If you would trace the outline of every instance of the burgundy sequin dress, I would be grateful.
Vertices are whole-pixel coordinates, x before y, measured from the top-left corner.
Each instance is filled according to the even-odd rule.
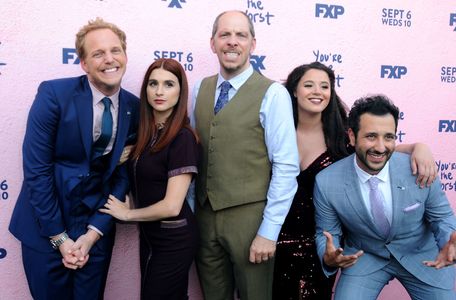
[[[335,279],[335,275],[328,279],[323,273],[322,268],[316,251],[315,238],[315,228],[313,195],[315,176],[322,170],[331,164],[335,161],[326,151],[313,161],[308,168],[302,171],[297,178],[298,188],[288,215],[287,216],[278,239],[275,262],[273,290],[273,299],[280,300],[319,299],[317,300],[331,299],[332,295],[332,289]]]

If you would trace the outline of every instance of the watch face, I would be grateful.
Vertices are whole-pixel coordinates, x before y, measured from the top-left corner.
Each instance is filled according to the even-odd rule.
[[[51,240],[51,245],[53,249],[57,249],[58,247],[58,246],[56,242],[57,241]]]

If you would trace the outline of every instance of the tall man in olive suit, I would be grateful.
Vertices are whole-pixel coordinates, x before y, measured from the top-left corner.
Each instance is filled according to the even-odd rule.
[[[245,13],[238,11],[228,11],[219,15],[214,22],[210,44],[219,61],[220,69],[218,74],[204,79],[195,86],[193,96],[194,110],[193,121],[200,137],[203,153],[196,184],[197,207],[196,214],[200,229],[201,244],[197,259],[197,266],[205,299],[232,299],[235,285],[238,289],[241,299],[271,299],[274,257],[277,239],[297,188],[296,177],[299,172],[299,161],[290,98],[285,88],[254,71],[250,63],[250,57],[256,46],[255,34],[252,22]]]

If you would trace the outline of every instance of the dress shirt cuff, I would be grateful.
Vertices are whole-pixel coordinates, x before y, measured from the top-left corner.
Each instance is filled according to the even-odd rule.
[[[89,224],[87,227],[89,229],[93,230],[99,234],[101,236],[103,236],[103,234],[99,229],[94,226]]]
[[[264,220],[263,220],[257,233],[259,235],[265,238],[270,240],[277,241],[282,225],[272,224]]]
[[[322,263],[323,267],[323,271],[326,276],[326,277],[330,278],[329,277],[337,273],[339,269],[339,268],[327,266],[323,261]]]

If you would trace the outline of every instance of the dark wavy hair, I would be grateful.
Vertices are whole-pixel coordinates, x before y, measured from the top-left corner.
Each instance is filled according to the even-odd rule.
[[[382,116],[390,114],[393,116],[395,123],[395,130],[397,130],[399,114],[400,112],[398,107],[394,105],[392,101],[388,97],[384,95],[379,94],[377,95],[373,95],[361,98],[355,101],[350,111],[349,115],[348,124],[350,129],[351,127],[356,137],[359,130],[360,120],[361,115],[367,113],[372,114],[376,116]]]
[[[324,71],[328,76],[330,80],[330,98],[328,106],[322,111],[322,120],[325,143],[330,155],[337,159],[345,157],[349,154],[347,150],[347,146],[348,142],[347,137],[347,107],[336,93],[335,88],[335,75],[332,69],[319,62],[314,62],[309,64],[304,64],[297,67],[290,73],[284,85],[288,91],[292,100],[293,114],[295,126],[296,128],[298,124],[298,103],[297,99],[294,95],[298,86],[299,82],[306,72],[312,69]]]
[[[195,136],[198,142],[196,134],[191,127],[187,113],[188,93],[188,84],[186,75],[184,70],[180,63],[173,59],[169,59],[161,58],[152,63],[146,71],[142,84],[140,94],[140,118],[136,144],[132,152],[132,158],[136,158],[148,147],[152,137],[156,135],[158,130],[155,125],[155,121],[152,107],[149,103],[147,97],[147,88],[150,75],[153,70],[161,68],[172,73],[178,78],[180,89],[179,99],[172,112],[168,118],[164,126],[163,131],[158,140],[153,146],[151,152],[157,152],[161,150],[171,142],[182,128],[188,128]]]

